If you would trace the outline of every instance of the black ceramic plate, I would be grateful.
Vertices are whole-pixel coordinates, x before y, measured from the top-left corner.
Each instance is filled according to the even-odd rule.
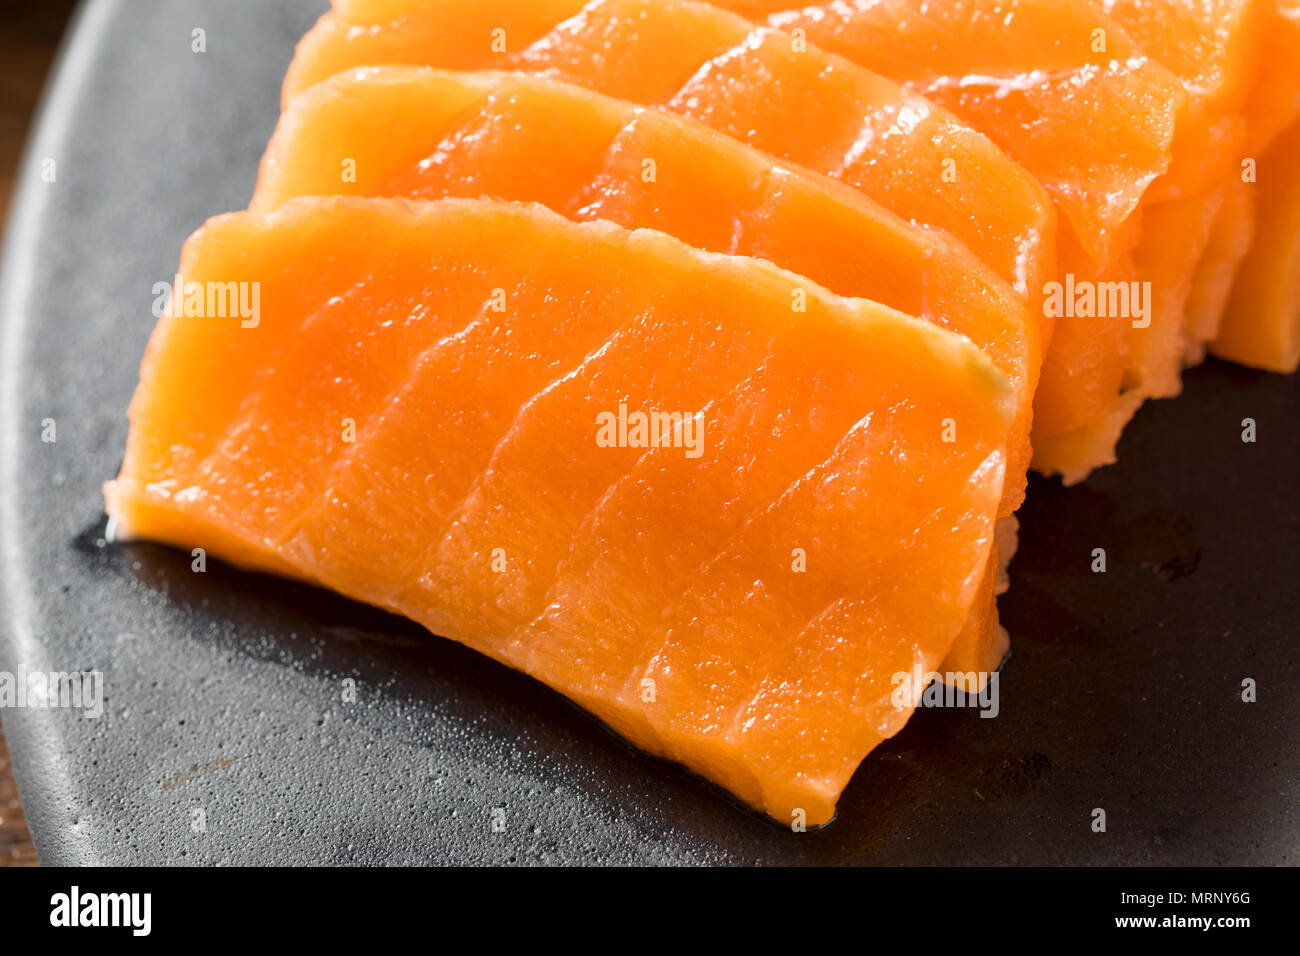
[[[94,0],[84,10],[47,100],[13,213],[3,274],[2,523],[4,612],[0,670],[101,670],[106,676],[106,714],[96,721],[67,710],[5,709],[3,717],[33,838],[45,863],[403,863],[446,862],[881,863],[1296,863],[1300,674],[1296,661],[1300,383],[1212,362],[1188,375],[1183,397],[1145,407],[1123,440],[1119,462],[1073,490],[1035,479],[1021,516],[1024,536],[1002,612],[1015,649],[1002,674],[1000,716],[982,720],[972,711],[925,711],[867,760],[842,798],[838,821],[817,833],[792,834],[758,818],[683,771],[634,752],[547,688],[404,622],[304,587],[212,566],[194,575],[188,554],[151,546],[105,546],[100,484],[116,472],[127,429],[124,414],[151,324],[152,283],[172,278],[182,239],[209,215],[246,205],[259,157],[277,116],[279,83],[295,42],[318,14],[321,0]],[[1090,571],[1094,547],[1108,551],[1107,573]],[[1258,682],[1258,703],[1241,701],[1243,678]],[[342,702],[344,678],[357,681],[358,703]],[[1106,809],[1107,832],[1092,832],[1093,808]],[[191,51],[192,30],[206,30],[206,53]],[[1258,441],[1242,443],[1244,418],[1255,419]],[[42,441],[44,420],[55,420],[56,442]],[[54,159],[55,182],[41,179],[44,159]]]

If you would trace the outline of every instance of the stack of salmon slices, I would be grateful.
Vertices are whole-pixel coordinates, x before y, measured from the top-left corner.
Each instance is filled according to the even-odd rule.
[[[1113,459],[1121,431],[1145,399],[1176,395],[1183,368],[1209,354],[1285,373],[1300,363],[1300,186],[1289,174],[1300,148],[1300,2],[1289,0],[737,0],[338,0],[299,45],[250,209],[212,219],[191,237],[143,363],[122,473],[105,487],[114,533],[200,548],[243,567],[299,578],[398,613],[548,683],[647,751],[681,763],[786,825],[823,825],[867,752],[902,728],[932,678],[978,692],[1008,652],[997,611],[1030,468],[1074,482]]]

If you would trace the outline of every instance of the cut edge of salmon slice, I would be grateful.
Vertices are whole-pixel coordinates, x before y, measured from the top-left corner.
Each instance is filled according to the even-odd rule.
[[[638,735],[634,721],[619,720],[628,705],[606,700],[603,707],[589,696],[575,674],[549,668],[478,646],[481,650],[528,671],[592,708],[596,714],[632,737],[636,743],[677,759],[736,792],[744,799],[781,820],[800,807],[806,811],[809,824],[825,823],[833,814],[835,801],[857,764],[880,739],[900,727],[911,707],[887,703],[876,695],[888,690],[887,672],[861,679],[859,669],[868,659],[885,668],[915,662],[931,667],[938,664],[970,609],[981,572],[993,546],[993,524],[1002,482],[1002,446],[1014,411],[1011,390],[997,369],[968,341],[929,324],[862,300],[847,300],[835,296],[798,277],[759,261],[699,252],[663,234],[647,230],[630,233],[609,223],[574,224],[540,207],[452,199],[427,203],[339,198],[293,200],[280,210],[265,216],[247,213],[213,219],[187,246],[183,268],[198,281],[225,277],[208,275],[204,260],[209,251],[228,243],[237,249],[218,250],[215,262],[228,264],[243,254],[258,258],[257,252],[294,233],[300,237],[298,249],[323,261],[333,261],[333,244],[341,240],[345,246],[391,226],[400,234],[391,244],[400,259],[404,232],[441,221],[448,223],[445,242],[455,246],[456,229],[477,229],[491,220],[515,237],[528,232],[521,225],[589,249],[593,243],[609,250],[611,255],[636,258],[654,274],[682,271],[733,283],[758,302],[766,302],[771,318],[746,320],[774,323],[773,328],[789,328],[781,349],[770,354],[775,367],[805,350],[828,370],[838,361],[861,383],[878,382],[877,377],[904,377],[924,371],[924,377],[907,385],[912,411],[898,410],[900,427],[917,415],[926,420],[953,401],[961,405],[968,448],[952,458],[948,468],[927,472],[925,484],[933,483],[929,496],[941,495],[932,504],[941,511],[956,507],[965,515],[960,547],[951,540],[951,516],[925,515],[929,528],[909,562],[937,560],[941,553],[959,575],[937,592],[933,581],[924,582],[930,608],[924,615],[933,636],[918,646],[915,638],[882,632],[847,658],[842,636],[832,641],[821,631],[817,615],[803,619],[814,628],[806,645],[785,643],[774,658],[743,665],[762,691],[764,674],[800,673],[805,681],[852,674],[853,691],[847,703],[842,699],[834,714],[802,714],[799,696],[786,676],[770,686],[787,688],[771,700],[769,715],[786,715],[785,744],[767,747],[767,724],[748,735],[717,737],[692,723],[695,712],[688,708],[675,713],[687,723],[674,722],[670,740],[659,731],[657,740]],[[224,344],[230,354],[246,349],[248,340],[236,322],[214,323],[209,318],[164,316],[146,354],[141,383],[132,406],[133,425],[122,475],[106,487],[106,503],[120,530],[187,546],[208,544],[213,555],[264,569],[284,571],[339,590],[357,599],[374,602],[374,595],[356,582],[339,581],[326,565],[307,564],[293,552],[273,549],[265,561],[212,534],[214,529],[193,518],[202,512],[201,505],[178,494],[159,494],[149,489],[157,485],[150,463],[141,461],[140,451],[159,448],[159,440],[143,441],[140,430],[159,426],[159,414],[173,414],[172,396],[153,394],[158,371],[171,366],[168,382],[184,371],[191,372],[190,385],[197,390],[223,373],[212,346]],[[843,459],[821,471],[824,480],[862,468],[886,467],[876,475],[883,484],[891,469],[902,469],[892,481],[913,484],[903,473],[921,466],[921,461],[886,453],[888,442],[918,440],[915,453],[924,457],[941,449],[938,429],[928,435],[906,432],[890,440],[886,431],[871,439],[877,428],[884,428],[890,414],[882,405],[879,425],[865,432],[860,425],[854,442],[843,446],[850,459]],[[889,611],[874,589],[860,601],[852,591],[840,592],[836,579],[825,582],[812,578],[810,592],[795,590],[771,606],[774,613],[802,615],[825,587],[841,597],[831,606],[844,609],[832,634],[847,624],[851,633],[873,619],[888,622],[902,610]],[[767,521],[775,523],[726,561],[745,560],[747,555],[757,555],[788,540],[791,527],[782,525],[820,507],[821,492],[809,497],[813,487]],[[874,521],[887,520],[897,525],[896,502],[883,510],[856,512],[847,500],[836,506],[843,514],[834,522],[867,520],[867,526],[848,535],[850,540],[868,532]],[[830,748],[820,729],[827,720],[838,726],[854,713],[869,717],[860,732]],[[715,585],[733,610],[727,614],[742,614],[733,572],[720,564]],[[791,287],[805,288],[811,303],[808,314],[788,315]],[[666,698],[686,692],[685,701],[706,689],[668,679],[660,685]],[[303,316],[263,315],[264,326],[283,325],[279,333],[287,339]],[[887,442],[869,461],[856,457],[860,441]],[[753,392],[755,399],[780,401],[782,390],[773,382]],[[301,276],[291,270],[283,273],[283,281],[322,274],[313,261],[303,266]],[[436,627],[418,608],[379,604]],[[417,270],[428,276],[429,266],[418,245],[413,255]],[[949,486],[968,489],[962,502],[955,506],[948,496]],[[816,384],[802,375],[786,379],[788,387]],[[226,401],[224,408],[210,409],[210,415],[231,414],[238,406]],[[485,250],[501,246],[481,234],[474,239]],[[184,455],[167,458],[176,467],[184,471],[187,459]],[[829,401],[850,393],[838,386],[826,394]],[[454,282],[457,274],[433,273],[445,283]],[[868,376],[861,371],[863,361],[879,367]],[[174,368],[177,356],[187,358],[189,369]],[[865,402],[877,387],[886,388],[885,384],[874,384],[862,395]],[[275,362],[274,355],[259,351],[260,361]],[[270,230],[268,240],[258,242],[258,230]],[[278,476],[270,473],[257,480],[273,483]],[[926,459],[928,468],[949,459]],[[340,289],[311,290],[314,297]],[[271,293],[267,301],[292,302]],[[392,269],[400,266],[400,261],[383,258]],[[753,573],[752,569],[737,568],[743,577]],[[320,321],[329,322],[337,313],[327,313]],[[289,568],[276,567],[276,560],[287,561]],[[205,329],[196,342],[184,341]],[[934,594],[943,594],[941,605],[935,605]],[[864,503],[872,499],[863,491],[858,492]],[[673,532],[667,528],[667,545],[671,546]],[[714,641],[714,637],[700,634],[698,640]],[[171,517],[159,522],[158,510]],[[848,343],[858,343],[857,349],[844,349]],[[184,475],[173,475],[183,485]],[[956,449],[941,452],[951,457]],[[263,546],[252,542],[254,552]],[[883,553],[872,560],[885,560]],[[854,487],[865,487],[855,479]]]
[[[1147,397],[1135,390],[1128,390],[1120,394],[1108,410],[1083,427],[1062,434],[1035,438],[1033,448],[1033,468],[1046,476],[1059,475],[1066,486],[1082,482],[1096,468],[1115,463],[1117,444],[1124,429]]]
[[[1205,252],[1197,266],[1187,304],[1187,337],[1185,359],[1187,366],[1195,365],[1204,360],[1208,344],[1217,337],[1235,277],[1254,239],[1256,214],[1253,183],[1243,181],[1240,176],[1234,176],[1227,185],[1223,202],[1213,224]]]
[[[1142,242],[1134,253],[1139,276],[1152,290],[1149,323],[1145,328],[1134,328],[1132,335],[1133,352],[1137,386],[1146,398],[1169,398],[1182,393],[1181,372],[1193,338],[1188,308],[1194,288],[1196,273],[1213,238],[1214,225],[1227,197],[1227,187],[1216,187],[1199,194],[1149,205],[1144,213]]]
[[[1295,123],[1280,135],[1258,162],[1256,182],[1250,185],[1255,197],[1256,225],[1254,242],[1239,266],[1218,333],[1210,348],[1212,354],[1241,364],[1277,372],[1292,373],[1300,366],[1300,178],[1294,175],[1296,156],[1300,155],[1300,122]]]

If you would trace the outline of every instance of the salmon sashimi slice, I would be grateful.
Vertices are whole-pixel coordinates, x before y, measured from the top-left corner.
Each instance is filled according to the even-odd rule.
[[[1180,78],[1141,50],[1120,25],[1093,5],[1072,0],[879,0],[801,5],[790,0],[719,0],[720,4],[778,29],[806,34],[809,40],[898,82],[945,107],[993,140],[1044,184],[1059,210],[1057,286],[1102,288],[1132,267],[1130,253],[1140,236],[1140,208],[1153,182],[1166,174],[1172,161],[1176,122],[1189,100]],[[1131,315],[1077,315],[1071,310],[1054,317],[1049,348],[1034,406],[1035,467],[1079,481],[1095,467],[1114,461],[1114,441],[1139,404],[1133,392],[1146,377],[1135,363],[1154,353],[1135,342]],[[1158,326],[1181,328],[1181,313],[1161,317]]]
[[[183,307],[163,313],[144,358],[122,473],[104,491],[117,532],[207,550],[240,565],[292,575],[404,615],[526,672],[579,702],[639,746],[682,763],[782,822],[825,823],[862,757],[905,723],[921,690],[897,678],[938,666],[969,616],[993,546],[1014,396],[1003,375],[968,339],[865,300],[842,298],[760,260],[698,251],[660,232],[569,221],[538,205],[454,199],[425,202],[328,197],[292,199],[275,212],[218,216],[187,241],[182,257]],[[257,282],[252,322],[209,311],[202,290]]]
[[[422,199],[462,196],[540,202],[576,221],[608,219],[628,228],[656,228],[703,250],[758,257],[813,280],[836,294],[870,299],[966,335],[994,361],[1015,392],[1018,407],[1011,433],[1001,517],[1007,519],[1023,499],[1029,451],[1031,404],[1041,350],[1036,323],[1021,298],[960,244],[942,233],[913,226],[840,182],[777,161],[693,121],[536,76],[511,73],[455,73],[408,67],[371,67],[333,76],[292,100],[266,152],[252,210],[268,212],[294,196],[331,194]],[[944,670],[985,675],[997,669],[1008,648],[991,595],[1000,560],[992,560],[985,574],[988,597],[956,643]],[[997,556],[1010,560],[1010,545]]]
[[[1295,123],[1278,137],[1268,151],[1258,158],[1256,182],[1245,184],[1255,199],[1255,238],[1237,272],[1217,336],[1209,350],[1217,356],[1258,368],[1290,373],[1300,365],[1300,177],[1296,176],[1297,159],[1300,155],[1300,123]]]
[[[1200,194],[1221,184],[1235,172],[1247,137],[1246,102],[1255,82],[1262,54],[1268,15],[1272,12],[1270,0],[1102,0],[1106,13],[1121,24],[1145,52],[1162,63],[1180,78],[1190,95],[1180,114],[1173,149],[1173,160],[1169,172],[1152,186],[1149,198],[1155,202]]]
[[[1025,295],[1051,273],[1055,212],[1040,184],[993,143],[938,106],[869,71],[807,43],[710,6],[681,0],[599,0],[586,4],[556,0],[476,0],[470,29],[461,24],[459,3],[350,4],[326,15],[301,44],[285,83],[285,102],[324,77],[359,66],[414,64],[444,68],[509,69],[542,73],[614,96],[688,116],[773,155],[852,185],[906,219],[949,231]],[[495,50],[480,25],[523,18],[525,7],[533,27],[508,34],[504,45]],[[537,38],[538,10],[554,15],[553,29]],[[347,13],[396,17],[372,23],[349,22]]]
[[[802,31],[812,43],[883,75],[941,105],[990,138],[1045,186],[1085,254],[1101,269],[1110,264],[1136,238],[1128,224],[1150,184],[1169,169],[1176,116],[1188,98],[1178,77],[1140,51],[1119,25],[1090,4],[1072,0],[854,0],[805,4],[792,0],[714,0],[718,5],[787,32]]]
[[[295,95],[332,75],[359,66],[386,65],[428,65],[461,70],[504,67],[512,54],[544,36],[560,22],[580,11],[585,0],[525,0],[513,4],[476,0],[394,0],[390,3],[365,4],[337,2],[298,43],[282,89],[282,108],[286,109]]]

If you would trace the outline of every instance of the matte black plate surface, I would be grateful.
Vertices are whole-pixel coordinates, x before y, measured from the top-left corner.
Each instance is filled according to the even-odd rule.
[[[95,721],[65,710],[3,711],[31,831],[45,863],[381,863],[455,862],[1296,863],[1300,677],[1296,662],[1300,384],[1214,362],[1188,375],[1184,397],[1147,406],[1124,438],[1119,463],[1073,490],[1036,479],[1022,513],[1023,539],[1003,613],[1015,650],[1002,675],[1000,716],[982,720],[972,711],[925,711],[863,765],[841,802],[838,821],[820,832],[794,835],[757,818],[682,771],[637,754],[547,688],[404,622],[304,587],[215,567],[192,574],[188,554],[151,546],[104,547],[100,484],[116,472],[127,429],[124,414],[152,322],[152,283],[171,279],[183,239],[209,215],[245,206],[278,109],[278,88],[293,47],[323,3],[255,0],[96,0],[86,8],[48,100],[16,203],[3,275],[2,522],[4,619],[0,671],[101,669],[107,676],[106,715]],[[1092,549],[1107,549],[1108,572],[1091,573]],[[1245,677],[1258,681],[1258,703],[1240,701]],[[1241,442],[1242,419],[1256,419],[1258,442]],[[1091,832],[1093,808],[1106,809],[1107,833]],[[345,677],[357,681],[358,704],[341,701]],[[206,30],[207,53],[191,52],[193,29]],[[57,442],[42,442],[43,420],[56,420]],[[55,159],[55,183],[40,180],[44,158]],[[505,808],[505,832],[493,832],[493,808]]]

